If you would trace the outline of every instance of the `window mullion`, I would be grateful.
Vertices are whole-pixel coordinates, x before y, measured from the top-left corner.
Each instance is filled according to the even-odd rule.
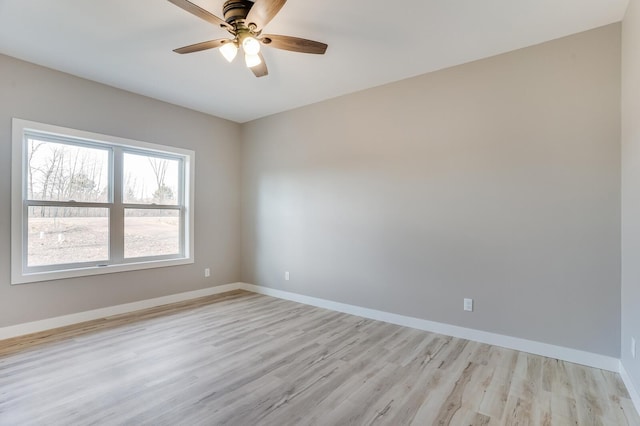
[[[112,263],[121,263],[124,258],[124,219],[123,192],[123,150],[119,147],[114,147],[112,157],[113,166],[111,169],[113,174],[111,177],[113,191],[112,195],[112,206],[110,210],[110,259]]]
[[[123,208],[136,209],[159,210],[178,210],[182,209],[180,205],[175,205],[153,204],[145,204],[127,203],[123,203],[122,206]]]
[[[89,208],[110,208],[112,203],[94,202],[87,202],[65,201],[54,201],[32,200],[25,200],[24,203],[27,207],[36,206],[48,207],[52,207]]]

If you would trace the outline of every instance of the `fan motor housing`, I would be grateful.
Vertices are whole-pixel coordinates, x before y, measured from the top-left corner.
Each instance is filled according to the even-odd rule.
[[[227,23],[232,24],[237,21],[242,19],[243,20],[245,19],[249,11],[253,5],[253,1],[247,0],[227,0],[223,6],[223,12],[224,18]]]

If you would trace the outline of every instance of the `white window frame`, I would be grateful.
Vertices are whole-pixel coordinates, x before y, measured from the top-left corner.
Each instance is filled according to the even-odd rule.
[[[182,265],[194,263],[194,171],[195,151],[117,137],[13,118],[12,123],[12,160],[11,251],[11,285],[153,268]],[[27,135],[37,135],[50,140],[109,150],[110,160],[109,184],[110,194],[108,202],[92,202],[88,203],[71,201],[52,202],[44,201],[27,201]],[[39,267],[27,267],[27,217],[29,205],[67,205],[71,207],[96,207],[109,209],[109,261],[105,263],[89,262]],[[124,203],[122,197],[123,176],[122,161],[124,153],[140,154],[181,160],[178,205],[134,204]],[[172,209],[180,211],[180,254],[174,255],[154,256],[126,259],[123,252],[124,212],[126,208],[141,209]]]

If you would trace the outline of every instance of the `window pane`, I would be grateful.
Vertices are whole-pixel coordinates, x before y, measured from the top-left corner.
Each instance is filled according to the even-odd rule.
[[[72,200],[80,202],[109,202],[109,151],[105,149],[38,140],[37,138],[28,138],[27,165],[27,198],[33,200],[67,201]]]
[[[124,181],[123,202],[128,203],[177,205],[178,201],[179,168],[180,160],[172,159],[128,153],[124,153]]]
[[[108,209],[101,208],[51,207],[31,206],[28,209],[28,247],[27,262],[28,266],[38,266],[88,262],[92,261],[103,262],[109,260],[109,224]]]
[[[130,258],[167,255],[174,255],[180,253],[180,219],[179,210],[171,209],[125,209],[125,217],[124,254],[125,258]]]

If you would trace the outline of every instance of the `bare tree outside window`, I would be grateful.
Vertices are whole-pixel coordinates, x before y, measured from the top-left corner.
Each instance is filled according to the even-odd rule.
[[[160,157],[126,153],[124,157],[125,186],[124,195],[126,203],[131,203],[164,206],[178,205],[179,160]],[[164,209],[159,207],[142,209],[126,208],[125,213],[125,229],[124,250],[125,258],[131,258],[147,256],[169,255],[179,252],[180,232],[180,218],[179,211],[175,209]]]
[[[36,139],[28,139],[27,188],[28,200],[94,203],[108,202],[108,179],[109,150]],[[28,225],[28,237],[27,260],[29,266],[34,266],[92,261],[103,261],[108,259],[108,208],[74,207],[66,204],[59,206],[34,205],[29,207],[27,215]]]
[[[175,205],[178,203],[179,165],[179,160],[128,153],[124,155],[124,173],[125,179],[124,201],[127,203],[135,203],[169,205]]]
[[[156,189],[153,194],[153,199],[156,204],[165,204],[165,202],[170,200],[173,201],[174,197],[173,190],[165,184],[166,175],[170,160],[150,157],[148,159],[156,178]]]

